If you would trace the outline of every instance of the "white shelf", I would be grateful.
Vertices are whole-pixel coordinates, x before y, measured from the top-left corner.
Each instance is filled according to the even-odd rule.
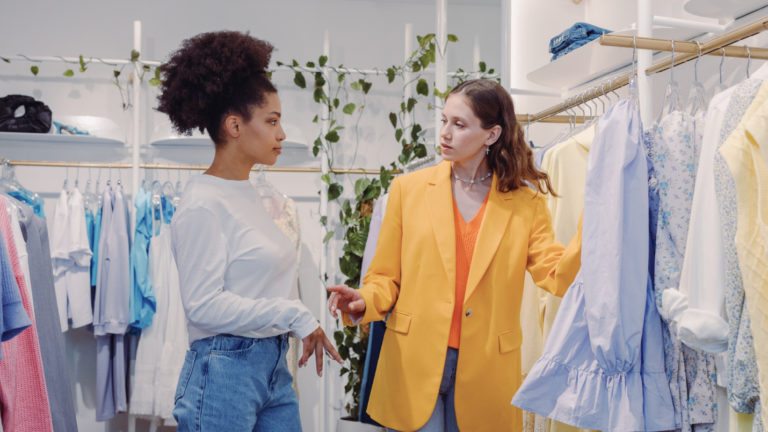
[[[122,160],[128,153],[124,142],[115,139],[99,137],[88,135],[66,135],[43,133],[30,133],[0,132],[0,156],[7,159],[18,160],[58,161],[67,162],[114,162]]]
[[[531,82],[565,92],[582,86],[599,78],[611,75],[631,65],[632,57],[632,49],[605,46],[601,46],[599,40],[595,40],[529,73],[526,78]],[[697,32],[686,29],[655,28],[653,37],[667,39],[685,40],[695,36]],[[628,30],[624,31],[618,31],[610,34],[632,36],[637,34],[635,30]]]
[[[691,14],[705,17],[732,20],[757,10],[768,5],[768,1],[764,0],[688,0],[683,7],[685,11]]]
[[[191,147],[195,148],[200,147],[213,147],[214,145],[213,141],[208,136],[173,136],[165,138],[158,139],[151,142],[150,145],[154,147],[169,147],[176,148]],[[308,146],[302,143],[298,143],[286,140],[282,142],[282,146],[284,149],[295,150],[306,150]]]

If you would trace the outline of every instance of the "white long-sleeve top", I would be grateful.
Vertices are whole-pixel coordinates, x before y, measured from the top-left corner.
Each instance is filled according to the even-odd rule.
[[[318,328],[318,322],[302,302],[288,298],[297,276],[298,266],[295,249],[288,238],[275,224],[265,209],[257,192],[249,181],[228,180],[204,174],[193,178],[189,181],[171,225],[172,249],[179,273],[180,290],[188,328],[190,342],[218,334],[228,334],[256,338],[270,337],[289,332],[303,339]]]

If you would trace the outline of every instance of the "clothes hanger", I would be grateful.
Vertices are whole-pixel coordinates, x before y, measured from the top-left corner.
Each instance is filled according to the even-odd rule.
[[[721,47],[722,54],[719,66],[719,81],[713,90],[713,96],[727,89],[727,87],[723,81],[723,68],[725,60],[725,49]]]
[[[747,57],[746,76],[748,80],[750,78],[750,74],[751,58],[750,48],[749,46],[745,46],[747,53]]]
[[[675,41],[671,39],[672,53],[670,69],[670,80],[666,88],[663,107],[659,114],[656,123],[660,123],[665,116],[673,112],[680,110],[680,102],[679,98],[678,85],[674,78],[674,68],[675,46]]]
[[[701,49],[701,42],[696,41],[698,48],[698,55],[695,61],[694,68],[694,82],[692,85],[689,98],[689,102],[687,111],[691,116],[695,116],[700,112],[706,110],[708,103],[705,88],[699,80],[698,73],[698,64],[702,54]]]

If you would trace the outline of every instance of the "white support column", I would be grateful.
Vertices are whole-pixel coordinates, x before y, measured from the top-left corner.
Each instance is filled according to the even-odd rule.
[[[649,78],[644,71],[652,65],[652,50],[638,50],[637,54],[638,80],[638,89],[641,117],[642,121],[645,126],[649,126],[652,119],[653,101]],[[637,28],[639,37],[652,37],[652,26],[653,20],[651,0],[638,0],[637,5]]]
[[[501,0],[501,48],[501,64],[500,73],[502,86],[508,89],[514,87],[511,76],[512,64],[511,45],[512,11],[512,0]]]
[[[442,92],[446,91],[447,87],[447,63],[446,59],[447,37],[447,0],[436,0],[436,34],[437,40],[435,76],[435,88]],[[435,145],[439,144],[440,140],[441,118],[443,101],[439,96],[435,96],[434,109],[434,122],[435,128],[434,135]]]
[[[481,60],[480,47],[479,36],[475,34],[474,38],[473,53],[473,68],[478,68],[479,63]],[[476,69],[477,72],[472,76],[475,78],[479,78],[481,73],[480,74],[479,69]]]
[[[131,72],[134,74],[132,116],[132,132],[130,142],[132,149],[132,177],[131,192],[133,200],[138,192],[140,181],[139,179],[140,175],[139,169],[140,161],[140,147],[142,143],[141,131],[142,113],[143,113],[141,96],[142,84],[139,79],[139,75],[141,67],[139,63],[134,63],[134,70]],[[135,20],[133,23],[133,49],[142,54],[142,28],[141,21]],[[131,217],[131,233],[133,233],[135,228],[135,217]],[[133,206],[131,205],[131,214],[133,214]]]
[[[325,426],[325,431],[335,431],[335,416],[330,414],[334,413],[336,408],[335,400],[336,396],[335,387],[329,371],[330,365],[329,356],[326,355],[322,380],[322,390],[320,396],[319,423]],[[319,257],[319,267],[320,277],[325,287],[327,281],[325,277],[328,270],[328,250],[327,243],[322,243],[325,233],[321,231],[321,251]],[[328,208],[328,185],[321,181],[320,215],[325,218],[326,223],[330,223]],[[327,320],[327,297],[324,292],[321,296],[320,324],[324,332],[333,339]],[[321,132],[324,138],[330,128],[328,107],[324,104],[321,115]],[[330,49],[329,30],[324,30],[323,35],[323,55],[330,59]],[[330,169],[328,158],[328,154],[324,153],[321,158],[321,167],[322,175],[329,175]],[[330,98],[330,84],[326,81],[324,90]],[[328,59],[326,65],[330,64]],[[331,401],[330,405],[327,401]]]
[[[413,23],[406,23],[404,31],[404,63],[408,60],[413,51]],[[410,84],[405,85],[405,83],[409,83],[412,78],[412,74],[409,72],[404,72],[404,95],[405,100],[413,96],[413,86]]]

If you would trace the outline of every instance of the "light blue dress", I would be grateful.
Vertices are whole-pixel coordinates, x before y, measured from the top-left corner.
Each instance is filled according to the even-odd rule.
[[[595,139],[589,156],[583,222],[582,268],[564,298],[541,357],[535,364],[511,402],[518,407],[577,427],[607,431],[658,431],[675,429],[674,410],[665,371],[660,317],[656,309],[649,274],[649,220],[647,164],[642,138],[642,127],[636,104],[625,99],[613,106],[599,122]]]
[[[695,176],[701,139],[697,139],[696,130],[702,130],[703,116],[694,117],[684,112],[675,111],[665,116],[653,130],[652,139],[648,144],[652,175],[649,181],[650,190],[652,246],[655,246],[653,276],[655,296],[658,309],[662,307],[662,292],[666,289],[677,289],[683,264],[693,199]],[[682,344],[675,331],[670,331],[669,323],[663,322],[663,333],[665,366],[674,406],[677,429],[686,432],[694,431],[712,431],[716,420],[715,383],[715,362],[711,355],[692,349]]]

